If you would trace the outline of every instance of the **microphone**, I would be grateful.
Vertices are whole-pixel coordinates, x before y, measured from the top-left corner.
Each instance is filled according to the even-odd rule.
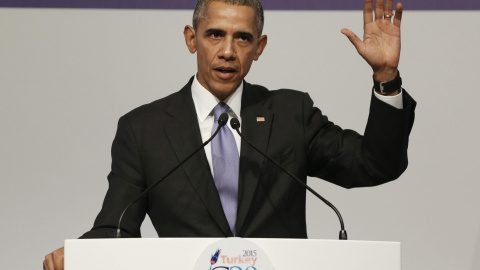
[[[299,183],[314,195],[321,200],[331,208],[335,211],[340,222],[341,229],[339,233],[339,240],[347,240],[347,233],[344,227],[343,219],[340,213],[336,207],[331,203],[302,181],[298,178],[289,172],[274,160],[272,159],[259,149],[253,145],[246,139],[242,135],[239,130],[240,126],[240,121],[236,118],[231,118],[230,123],[231,127],[236,130],[240,137],[244,141],[259,153],[273,163],[273,164]]]
[[[168,172],[161,178],[157,180],[154,184],[149,187],[130,203],[126,206],[120,216],[118,223],[117,229],[115,234],[115,238],[121,238],[121,224],[123,217],[126,212],[130,207],[132,205],[145,195],[152,189],[165,179],[172,173],[187,161],[194,155],[199,151],[205,147],[218,133],[222,127],[226,125],[228,121],[228,117],[227,113],[222,113],[218,119],[218,126],[216,130],[212,136],[199,147],[188,156],[176,166]]]

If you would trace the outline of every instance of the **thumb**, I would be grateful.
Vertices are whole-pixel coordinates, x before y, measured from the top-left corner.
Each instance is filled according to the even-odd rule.
[[[358,50],[356,51],[360,51],[360,49],[363,43],[361,39],[354,34],[351,30],[345,28],[341,30],[341,33],[345,35],[355,47]]]

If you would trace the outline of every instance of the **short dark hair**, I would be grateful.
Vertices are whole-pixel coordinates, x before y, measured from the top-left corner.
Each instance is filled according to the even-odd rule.
[[[234,5],[247,6],[254,8],[256,15],[257,29],[260,37],[261,33],[262,34],[264,22],[264,13],[262,5],[259,0],[198,0],[194,11],[192,23],[195,30],[196,30],[199,22],[203,17],[207,6],[210,2],[220,2]]]

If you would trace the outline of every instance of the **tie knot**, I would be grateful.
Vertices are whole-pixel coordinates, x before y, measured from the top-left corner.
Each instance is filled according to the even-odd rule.
[[[227,113],[229,109],[229,106],[223,102],[221,102],[217,104],[214,109],[214,121],[218,121],[218,119],[222,113]]]

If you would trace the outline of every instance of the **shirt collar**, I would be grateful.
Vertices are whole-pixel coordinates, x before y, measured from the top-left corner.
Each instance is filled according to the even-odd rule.
[[[212,94],[198,82],[196,74],[191,87],[192,92],[192,96],[194,103],[199,122],[202,123],[208,118],[206,117],[213,115],[213,108],[222,100],[220,100]],[[243,87],[244,83],[243,80],[236,90],[228,97],[222,102],[226,103],[230,108],[228,114],[234,117],[239,118],[241,110],[241,100],[243,92]]]

